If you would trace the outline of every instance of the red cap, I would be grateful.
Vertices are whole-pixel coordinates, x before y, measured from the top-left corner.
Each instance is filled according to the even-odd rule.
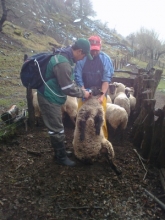
[[[100,51],[101,49],[101,40],[99,36],[92,36],[89,38],[90,46],[91,44],[90,49],[91,50],[96,50]]]

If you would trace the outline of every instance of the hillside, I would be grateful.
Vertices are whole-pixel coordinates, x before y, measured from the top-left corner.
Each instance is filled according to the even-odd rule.
[[[74,13],[70,13],[70,8],[65,7],[63,1],[59,1],[51,0],[47,1],[37,0],[39,1],[31,0],[12,0],[6,2],[7,9],[11,9],[8,12],[7,20],[4,24],[3,30],[0,34],[0,64],[1,68],[0,73],[0,113],[8,108],[12,105],[15,104],[22,108],[22,107],[26,108],[25,88],[21,84],[19,76],[20,70],[23,62],[24,54],[32,55],[41,51],[50,51],[54,48],[65,46],[73,43],[76,38],[83,37],[87,38],[93,34],[97,34],[101,36],[103,43],[102,49],[113,58],[117,56],[120,57],[125,56],[127,52],[126,48],[120,45],[118,46],[114,45],[114,47],[109,45],[120,41],[121,37],[114,34],[100,22],[96,21],[95,22],[89,19],[84,19],[80,29],[80,24],[74,21],[79,17]],[[0,13],[2,13],[2,8],[0,8]]]
[[[111,46],[109,45],[112,44],[121,43],[122,37],[114,33],[110,30],[102,23],[96,20],[95,21],[91,20],[87,17],[82,19],[82,23],[78,22],[79,16],[75,11],[71,11],[71,8],[66,7],[63,1],[57,1],[53,0],[45,1],[40,0],[36,1],[31,0],[27,1],[26,0],[20,1],[11,0],[11,3],[6,7],[12,9],[8,13],[8,21],[14,25],[18,25],[17,26],[14,34],[19,33],[27,39],[32,40],[32,35],[37,35],[40,39],[40,36],[47,36],[51,37],[57,41],[60,46],[70,44],[77,38],[82,37],[88,38],[91,34],[98,34],[102,38],[103,42],[103,49],[112,56],[114,52],[111,52],[117,48],[113,48],[110,50]],[[19,31],[19,27],[24,29]],[[123,46],[119,46],[119,48]]]

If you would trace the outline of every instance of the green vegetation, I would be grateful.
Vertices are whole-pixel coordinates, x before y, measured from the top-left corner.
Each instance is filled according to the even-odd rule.
[[[25,49],[23,50],[28,50],[32,51],[32,50],[37,52],[42,51],[47,51],[51,49],[49,42],[50,42],[53,44],[59,45],[60,46],[55,39],[50,37],[46,35],[42,35],[38,36],[39,35],[30,32],[30,35],[26,38],[23,36],[27,33],[26,29],[24,29],[13,24],[9,22],[5,22],[5,26],[4,27],[3,32],[14,40],[18,42],[20,46],[20,50],[22,46]],[[18,34],[14,34],[15,30],[19,30],[22,34],[18,36]],[[38,28],[37,26],[36,28]],[[29,32],[28,33],[29,35]]]
[[[165,92],[165,79],[161,79],[159,84],[157,88],[159,90]]]

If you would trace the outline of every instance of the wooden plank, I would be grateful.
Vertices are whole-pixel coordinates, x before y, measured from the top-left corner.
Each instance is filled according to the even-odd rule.
[[[165,168],[161,168],[163,169],[160,169],[159,173],[162,186],[164,193],[165,191]]]
[[[112,82],[117,82],[122,83],[127,86],[130,87],[134,87],[134,82],[135,80],[131,78],[117,77],[113,77],[112,80]]]

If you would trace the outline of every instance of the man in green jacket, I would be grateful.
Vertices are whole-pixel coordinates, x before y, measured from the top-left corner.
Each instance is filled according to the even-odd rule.
[[[73,166],[76,164],[67,157],[65,147],[64,141],[65,137],[64,128],[62,120],[61,104],[62,105],[65,103],[67,95],[80,98],[87,98],[90,96],[89,92],[85,90],[80,88],[73,82],[72,78],[74,63],[82,59],[86,56],[91,59],[90,50],[90,45],[89,41],[83,38],[80,38],[71,46],[57,50],[50,60],[47,66],[46,73],[46,84],[44,84],[37,90],[39,106],[40,106],[42,117],[45,125],[48,129],[48,132],[50,136],[51,144],[54,149],[55,153],[55,158],[56,162],[62,165]]]

